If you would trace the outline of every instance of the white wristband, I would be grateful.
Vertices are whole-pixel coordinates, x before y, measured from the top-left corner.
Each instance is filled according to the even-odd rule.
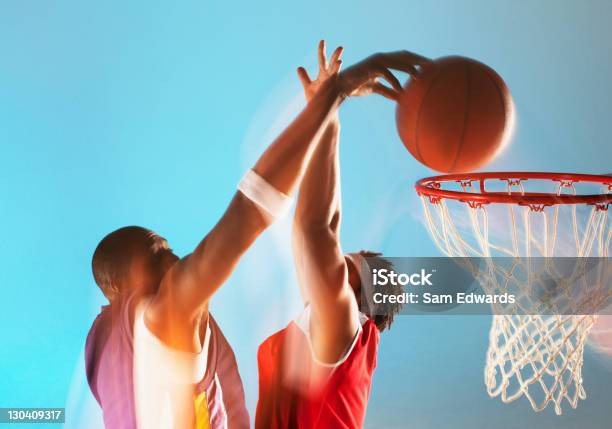
[[[273,186],[265,180],[250,168],[245,174],[237,187],[240,192],[253,202],[268,215],[275,219],[280,218],[288,212],[294,199],[279,191]]]

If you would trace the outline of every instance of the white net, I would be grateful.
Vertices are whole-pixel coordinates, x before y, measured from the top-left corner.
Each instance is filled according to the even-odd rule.
[[[500,396],[503,402],[511,402],[522,396],[527,398],[534,410],[541,411],[552,403],[557,414],[561,415],[564,399],[574,408],[586,397],[582,376],[583,352],[587,336],[597,318],[593,311],[605,298],[610,272],[587,280],[579,266],[569,273],[559,273],[556,266],[532,267],[530,261],[549,257],[609,257],[612,237],[612,222],[608,213],[609,202],[594,204],[520,205],[512,203],[484,203],[443,198],[433,195],[421,195],[427,224],[433,239],[444,255],[451,257],[482,257],[489,261],[479,277],[484,290],[490,293],[513,291],[519,294],[513,308],[494,309],[484,374],[485,384],[490,397]],[[611,184],[578,183],[570,180],[505,179],[487,180],[488,192],[518,195],[541,193],[557,195],[611,194]],[[430,184],[433,188],[478,193],[473,179]],[[548,311],[526,312],[526,308],[533,310],[536,302],[547,302],[547,309],[564,307],[563,315]],[[496,263],[498,257],[518,261],[510,266]],[[546,294],[554,299],[540,300]],[[581,289],[588,292],[577,294],[577,289]]]

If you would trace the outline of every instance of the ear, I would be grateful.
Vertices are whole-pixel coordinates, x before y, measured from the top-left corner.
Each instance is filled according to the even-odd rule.
[[[125,280],[119,279],[115,279],[115,281],[111,282],[110,285],[110,289],[114,296],[114,298],[118,298],[126,290],[126,286],[128,286],[128,282]]]

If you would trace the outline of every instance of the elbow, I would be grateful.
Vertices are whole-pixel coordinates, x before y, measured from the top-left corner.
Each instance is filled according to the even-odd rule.
[[[293,229],[293,239],[298,241],[296,242],[301,244],[302,248],[316,253],[319,258],[322,253],[326,253],[330,249],[334,249],[338,247],[338,236],[329,223],[323,222],[312,222],[302,223],[294,222]]]
[[[294,231],[303,236],[312,236],[314,235],[319,236],[333,233],[334,231],[329,219],[326,217],[300,216],[296,215],[294,218],[293,227]]]

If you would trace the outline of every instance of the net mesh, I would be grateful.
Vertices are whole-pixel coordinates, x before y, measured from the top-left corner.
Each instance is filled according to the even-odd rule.
[[[608,204],[582,205],[572,204],[548,206],[544,205],[486,204],[470,201],[450,200],[431,195],[422,195],[425,218],[434,242],[447,257],[482,257],[489,261],[484,276],[479,276],[484,290],[490,293],[503,293],[511,289],[519,293],[514,308],[504,308],[502,315],[494,310],[484,373],[485,384],[490,397],[498,396],[505,402],[511,402],[522,396],[527,398],[534,410],[540,411],[552,404],[556,413],[561,414],[564,400],[575,409],[580,399],[586,399],[582,376],[583,354],[586,339],[598,316],[589,313],[603,298],[604,284],[579,284],[579,268],[572,273],[555,273],[555,267],[536,270],[529,265],[532,258],[517,259],[517,264],[509,267],[496,264],[496,257],[509,257],[504,259],[524,257],[608,257],[612,238],[612,223],[608,214]],[[612,185],[586,184],[563,180],[488,179],[487,183],[489,191],[516,194],[543,192],[559,195],[570,194],[611,193]],[[454,182],[433,183],[434,187],[473,193],[478,192],[474,183],[478,180],[459,180]],[[571,310],[558,315],[553,311],[539,311],[534,315],[525,315],[525,308],[534,309],[534,302],[547,302],[554,309],[556,305],[573,306]],[[554,273],[556,280],[551,291],[550,282],[535,273]],[[590,293],[579,295],[583,298],[577,302],[571,298],[576,296],[576,288],[586,287]],[[549,293],[555,299],[541,300],[542,294]]]

